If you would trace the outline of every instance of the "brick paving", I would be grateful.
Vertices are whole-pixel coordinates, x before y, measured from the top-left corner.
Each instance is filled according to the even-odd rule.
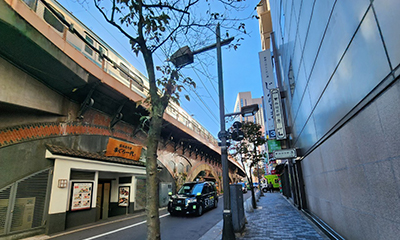
[[[272,239],[289,240],[293,239],[300,240],[327,240],[329,238],[313,225],[311,221],[307,219],[292,205],[286,200],[286,198],[279,193],[267,193],[257,201],[257,208],[252,212],[246,212],[246,216],[247,220],[246,229],[242,235],[236,239],[239,240],[263,240]]]

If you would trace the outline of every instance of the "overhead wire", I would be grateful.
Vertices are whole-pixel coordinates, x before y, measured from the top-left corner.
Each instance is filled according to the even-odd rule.
[[[138,61],[136,62],[139,64],[145,69],[145,67],[143,63],[138,60],[137,59],[137,57],[131,52],[133,51],[128,49],[127,50],[126,45],[122,44],[115,36],[115,35],[110,32],[93,14],[84,6],[82,2],[78,1],[75,1],[80,5],[81,5],[84,10],[101,26],[115,41],[119,43],[121,47],[125,49],[134,59]]]
[[[204,102],[202,98],[195,89],[189,89],[194,92],[197,97],[201,102],[207,109],[211,115],[216,121],[217,125],[218,123],[218,118],[216,117],[214,112],[209,108],[208,104]],[[213,100],[217,107],[218,107],[218,105],[215,101],[211,94],[208,90],[204,83],[201,79],[195,68],[192,65],[191,67],[193,71],[196,75],[206,90],[212,100]],[[165,49],[164,50],[162,46],[160,48],[163,52],[164,53],[166,58],[170,57],[169,56],[169,55]],[[179,48],[181,48],[179,42],[176,42]],[[186,90],[187,93],[191,96],[189,90]],[[173,12],[174,16],[175,17],[176,17],[175,12]],[[185,34],[185,38],[188,40],[187,36]],[[157,13],[159,13],[158,9],[156,9]],[[170,28],[169,26],[166,27]],[[198,103],[197,104],[200,106]],[[193,97],[192,99],[194,99]]]
[[[219,104],[217,104],[215,100],[211,94],[208,90],[204,83],[201,79],[197,72],[197,69],[193,66],[191,65],[192,70],[193,70],[206,90],[210,97],[217,107],[218,108],[219,108]],[[213,78],[210,76],[205,76],[205,74],[203,75],[208,79],[216,94],[219,98],[219,93],[211,80]],[[199,61],[199,63],[202,68],[204,72],[205,73],[209,72],[205,69],[204,64],[202,61]],[[187,42],[191,43],[191,42],[187,35],[185,33],[184,37],[186,38]],[[226,108],[226,106],[224,106],[225,108],[225,112],[229,112]],[[176,17],[175,12],[173,12],[175,19]],[[180,49],[179,43],[177,43],[179,47]],[[217,82],[218,84],[218,81]]]
[[[193,72],[195,73],[199,80],[202,84],[204,88],[207,92],[210,97],[218,109],[219,105],[215,100],[213,96],[209,91],[207,86],[204,83],[198,73],[198,70],[192,65],[190,66]],[[218,97],[219,94],[212,81],[211,80],[212,77],[210,76],[205,76],[205,74],[204,75],[209,81],[214,90]],[[199,61],[199,63],[205,73],[206,73],[209,72],[205,69],[204,64],[202,61]],[[187,42],[192,43],[186,34],[183,36],[186,38]],[[201,98],[197,93],[195,90],[193,90],[202,102],[205,104],[201,99]],[[217,117],[215,116],[213,112],[212,113],[212,114],[217,121],[218,121]],[[181,47],[178,41],[177,44],[180,49]],[[175,19],[176,17],[175,12],[173,12]],[[206,104],[207,109],[209,109],[207,105]],[[212,111],[210,110],[209,110],[210,112]],[[226,108],[225,109],[226,111]]]

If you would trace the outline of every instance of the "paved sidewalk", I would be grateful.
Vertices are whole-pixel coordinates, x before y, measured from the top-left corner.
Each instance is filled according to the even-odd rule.
[[[290,203],[288,202],[286,198],[279,193],[265,193],[263,197],[261,197],[257,203],[257,209],[251,212],[245,212],[246,217],[248,222],[245,227],[245,230],[240,237],[237,237],[237,240],[266,240],[270,239],[289,240],[328,240],[329,238],[325,235],[318,228]],[[222,237],[222,221],[207,232],[200,240],[220,240]]]

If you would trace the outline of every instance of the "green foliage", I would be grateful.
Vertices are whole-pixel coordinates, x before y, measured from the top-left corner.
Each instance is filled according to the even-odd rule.
[[[260,125],[252,122],[243,122],[241,128],[244,134],[244,139],[231,145],[230,150],[231,155],[237,156],[239,154],[246,159],[253,160],[251,161],[255,163],[265,158],[266,154],[264,153],[259,153],[256,148],[263,145],[266,143],[266,139],[262,136],[261,127]]]
[[[185,87],[186,86],[192,87],[195,88],[196,86],[195,82],[189,77],[183,77],[181,73],[175,69],[172,69],[170,65],[169,67],[168,65],[166,66],[161,66],[163,67],[158,66],[157,65],[156,70],[161,73],[161,77],[157,79],[156,80],[158,87],[162,89],[163,91],[162,92],[165,97],[168,93],[171,99],[179,105],[180,94]],[[190,100],[189,96],[185,95],[185,97],[189,102]]]
[[[265,169],[260,167],[260,168],[254,171],[253,172],[253,176],[258,178],[263,179],[263,176],[265,176]]]
[[[244,134],[244,139],[240,141],[234,143],[230,146],[229,151],[231,155],[241,159],[243,165],[243,161],[251,161],[250,167],[251,168],[259,162],[264,160],[267,154],[258,150],[257,151],[258,147],[263,145],[266,143],[266,139],[262,136],[261,127],[260,125],[252,122],[243,122],[241,128]]]

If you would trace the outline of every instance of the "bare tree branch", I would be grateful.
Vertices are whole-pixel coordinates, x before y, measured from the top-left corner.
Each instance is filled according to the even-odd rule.
[[[111,14],[111,18],[109,18],[99,5],[98,5],[96,0],[94,0],[94,4],[95,6],[103,16],[106,21],[115,27],[130,40],[130,41],[140,45],[140,43],[139,39],[133,37],[128,33],[119,25],[114,21],[114,16],[116,8],[116,0],[113,0],[113,5]]]

